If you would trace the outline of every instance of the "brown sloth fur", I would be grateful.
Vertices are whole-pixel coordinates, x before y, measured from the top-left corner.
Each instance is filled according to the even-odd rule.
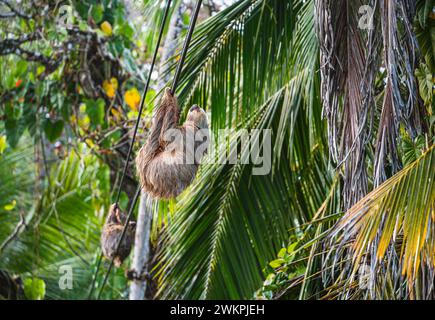
[[[194,154],[201,144],[205,153],[208,141],[208,124],[206,114],[204,110],[195,105],[191,107],[185,122],[182,126],[178,126],[179,116],[179,109],[176,97],[172,95],[171,90],[167,88],[164,93],[158,109],[156,111],[148,140],[146,144],[140,150],[136,159],[136,165],[142,189],[146,192],[153,198],[157,198],[168,199],[177,197],[194,179],[198,168],[200,159],[204,154],[200,154],[195,158]],[[193,138],[199,129],[204,135],[205,141],[195,141],[193,145],[193,150],[186,141],[186,135]],[[175,140],[169,141],[170,129],[177,129],[178,135]],[[195,161],[186,161],[187,157]],[[178,141],[182,138],[183,142]]]
[[[126,215],[122,213],[118,206],[114,203],[111,207],[103,228],[101,240],[101,244],[103,255],[109,260],[114,259],[114,264],[116,267],[120,267],[125,259],[127,258],[131,250],[134,237],[136,223],[133,221],[129,222],[125,235],[120,245],[117,254],[116,252],[117,246],[123,230],[124,225],[126,221]]]

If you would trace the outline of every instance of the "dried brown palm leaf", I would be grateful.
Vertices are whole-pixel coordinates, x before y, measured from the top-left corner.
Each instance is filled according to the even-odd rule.
[[[415,35],[412,29],[412,23],[415,12],[415,1],[403,0],[394,1],[382,0],[380,6],[380,10],[384,51],[384,63],[387,75],[383,108],[376,141],[376,146],[374,170],[374,183],[376,187],[401,168],[401,164],[397,152],[397,142],[399,126],[402,121],[412,138],[422,132],[421,105],[414,73],[418,65],[418,47]]]
[[[316,5],[317,29],[321,52],[321,72],[322,82],[321,93],[323,100],[323,116],[328,120],[328,135],[331,154],[335,162],[344,165],[344,185],[343,192],[345,208],[348,208],[367,193],[367,172],[364,161],[365,155],[364,138],[367,128],[366,124],[368,108],[363,105],[364,96],[362,88],[368,85],[366,73],[372,74],[375,72],[366,66],[366,52],[363,34],[362,30],[358,27],[358,8],[363,5],[361,1],[331,0],[317,0]]]
[[[421,111],[422,110],[414,73],[418,63],[418,47],[412,27],[412,23],[415,12],[415,2],[408,0],[373,0],[368,3],[373,13],[372,23],[365,27],[361,25],[360,8],[367,4],[360,1],[330,0],[316,0],[317,32],[320,44],[321,76],[322,83],[321,92],[323,103],[323,116],[327,119],[330,151],[333,160],[338,166],[343,168],[343,208],[348,209],[368,192],[367,162],[366,155],[371,146],[372,126],[375,113],[375,81],[382,61],[386,71],[386,83],[384,89],[384,99],[376,141],[373,173],[375,187],[402,168],[397,151],[400,124],[403,124],[412,138],[421,133],[423,125]],[[383,47],[384,53],[383,60],[380,51]]]

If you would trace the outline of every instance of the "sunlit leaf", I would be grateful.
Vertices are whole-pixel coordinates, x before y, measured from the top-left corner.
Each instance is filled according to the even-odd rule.
[[[42,279],[36,278],[28,278],[24,280],[24,292],[27,299],[32,300],[43,300],[46,292],[46,287],[45,283]]]

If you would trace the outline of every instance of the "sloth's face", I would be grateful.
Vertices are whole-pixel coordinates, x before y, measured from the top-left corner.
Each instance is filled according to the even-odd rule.
[[[189,121],[193,122],[196,126],[197,128],[202,129],[208,128],[207,116],[205,111],[197,105],[193,105],[190,109],[186,120]]]

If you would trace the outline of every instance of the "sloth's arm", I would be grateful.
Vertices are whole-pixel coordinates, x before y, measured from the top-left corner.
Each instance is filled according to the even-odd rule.
[[[156,154],[161,146],[160,142],[160,138],[167,108],[167,105],[161,104],[156,111],[150,131],[148,139],[144,149],[140,151],[144,155],[145,159],[144,159],[146,163],[152,159]]]
[[[172,96],[169,90],[167,89],[164,94],[162,100],[155,113],[149,136],[145,147],[140,150],[140,157],[142,164],[146,164],[154,158],[162,147],[166,146],[166,142],[164,139],[164,135],[167,130],[176,127],[178,123],[179,113],[176,97]]]
[[[177,128],[179,120],[179,109],[177,104],[175,100],[175,103],[171,103],[167,105],[164,116],[161,130],[159,139],[162,145],[166,143],[165,136],[166,131],[168,130]]]

